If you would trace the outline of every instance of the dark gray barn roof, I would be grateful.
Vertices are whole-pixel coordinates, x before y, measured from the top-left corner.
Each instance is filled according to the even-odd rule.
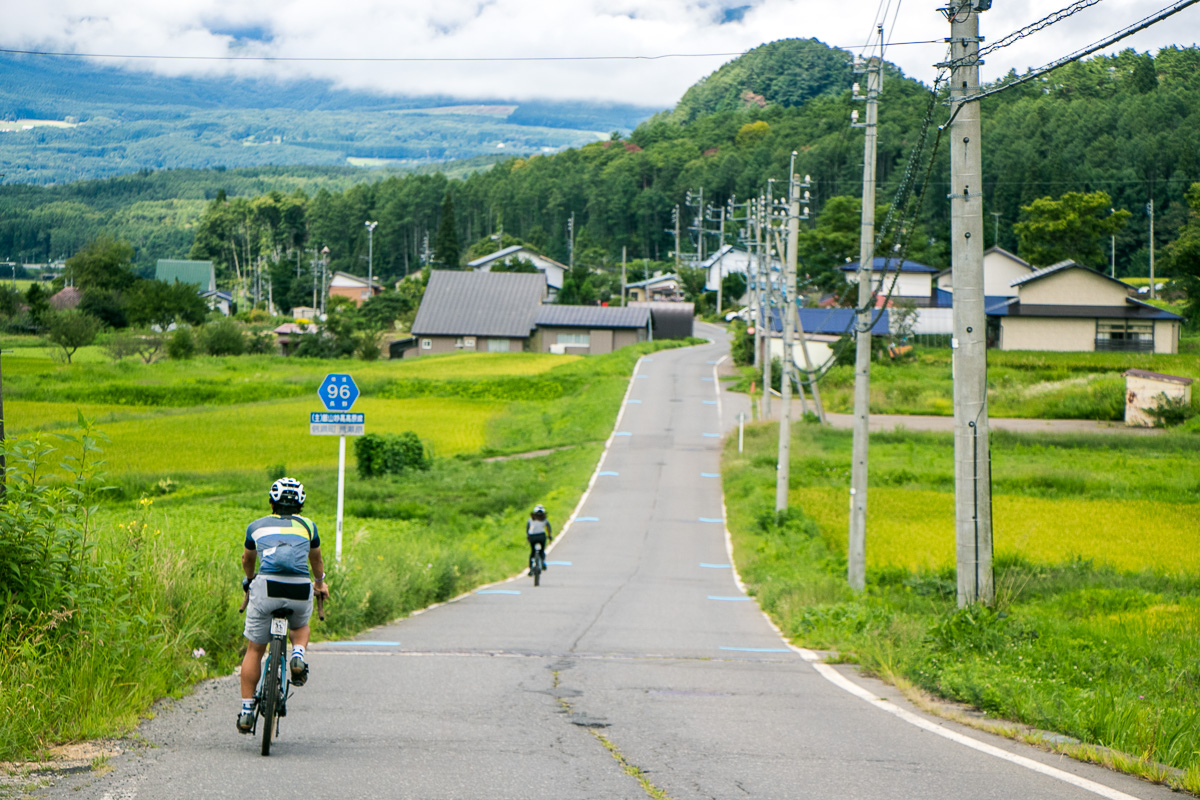
[[[433,270],[411,331],[416,336],[441,335],[462,336],[529,337],[532,331],[541,301],[546,292],[546,277],[542,274],[444,271]]]
[[[538,311],[535,322],[538,326],[561,327],[615,328],[645,328],[649,322],[650,312],[646,308],[556,305],[544,305]]]

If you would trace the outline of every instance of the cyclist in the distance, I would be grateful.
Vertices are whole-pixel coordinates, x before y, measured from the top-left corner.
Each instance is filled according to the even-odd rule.
[[[308,678],[308,666],[304,658],[310,635],[309,620],[314,592],[323,598],[330,596],[324,580],[324,569],[316,523],[300,515],[306,498],[303,485],[292,478],[284,477],[274,482],[269,491],[272,514],[255,520],[247,526],[242,561],[245,577],[242,584],[248,596],[244,634],[249,643],[242,663],[240,681],[242,703],[237,722],[238,732],[249,733],[254,725],[254,696],[261,671],[261,663],[270,635],[271,612],[283,608],[293,609],[289,621],[290,635],[293,646],[289,666],[292,684],[302,686]],[[310,564],[312,576],[316,576],[315,586],[310,580]],[[256,562],[261,562],[259,569],[255,571]]]
[[[538,551],[536,545],[540,544],[542,548],[541,563],[542,571],[547,569],[544,556],[546,544],[553,539],[551,523],[547,519],[546,511],[543,505],[537,504],[532,511],[526,525],[526,534],[530,547],[530,564]]]

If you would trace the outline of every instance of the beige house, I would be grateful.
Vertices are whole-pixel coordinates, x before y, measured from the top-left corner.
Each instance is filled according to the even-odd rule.
[[[1130,297],[1126,284],[1069,260],[1033,272],[1012,282],[1017,296],[988,307],[989,342],[1002,350],[1030,350],[1076,352],[1111,351],[1149,352],[1173,354],[1177,352],[1182,317]]]
[[[349,298],[354,301],[356,306],[360,306],[369,298],[382,292],[383,287],[375,281],[373,286],[368,284],[368,280],[345,272],[338,271],[333,274],[328,292],[330,297],[340,296]]]
[[[1012,284],[1031,274],[1036,270],[1032,265],[1000,247],[993,247],[984,252],[983,263],[984,297],[1016,297],[1017,291]],[[953,293],[953,267],[937,273],[935,278],[937,289]]]
[[[671,301],[682,300],[684,296],[679,276],[675,274],[656,275],[655,277],[626,285],[626,297],[628,302]]]
[[[596,355],[608,353],[620,348],[647,340],[650,335],[651,311],[645,307],[615,307],[544,305],[539,310],[535,321],[536,327],[531,343],[531,350],[561,354]]]

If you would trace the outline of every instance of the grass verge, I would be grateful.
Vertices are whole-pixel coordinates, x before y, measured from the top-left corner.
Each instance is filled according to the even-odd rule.
[[[793,450],[789,513],[774,513],[775,428],[761,425],[747,429],[745,454],[727,449],[723,471],[730,527],[742,576],[765,609],[792,640],[806,647],[837,651],[870,672],[975,707],[987,713],[1131,755],[1134,762],[1166,764],[1194,777],[1200,770],[1200,721],[1193,712],[1200,698],[1200,574],[1189,557],[1197,509],[1193,468],[1200,446],[1188,436],[1062,439],[997,436],[993,445],[995,484],[1013,493],[995,497],[997,607],[956,609],[951,523],[953,463],[950,437],[900,433],[871,438],[872,488],[868,525],[868,590],[858,596],[845,583],[846,496],[850,435],[811,426],[797,426]],[[1128,503],[1140,513],[1123,521],[1145,532],[1133,540],[1109,541],[1106,514]]]

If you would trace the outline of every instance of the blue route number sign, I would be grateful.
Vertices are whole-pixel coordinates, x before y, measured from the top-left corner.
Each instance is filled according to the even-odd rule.
[[[352,408],[359,395],[359,389],[350,375],[345,373],[330,373],[324,379],[319,388],[319,394],[322,402],[328,411],[345,411]]]

